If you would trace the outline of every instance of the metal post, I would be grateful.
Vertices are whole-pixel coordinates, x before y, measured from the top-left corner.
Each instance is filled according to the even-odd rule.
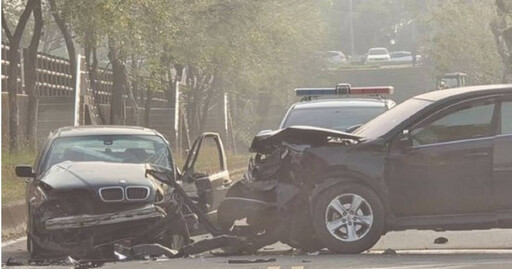
[[[351,48],[351,51],[352,61],[354,60],[355,56],[354,37],[353,22],[353,0],[350,0],[349,3],[349,9],[350,25],[349,23],[350,29]]]
[[[226,138],[228,134],[228,98],[227,93],[224,93],[223,111],[224,113],[224,130],[226,134]]]
[[[81,69],[81,55],[77,53],[76,77],[75,88],[75,94],[74,115],[74,126],[78,126],[79,125],[80,115],[80,97]]]
[[[174,142],[177,146],[179,139],[179,133],[180,107],[179,101],[180,95],[179,88],[180,82],[177,81],[176,83],[175,90],[175,108],[174,113],[175,111],[174,120],[174,124],[175,138],[175,142]],[[178,146],[177,148],[179,150],[180,150]]]

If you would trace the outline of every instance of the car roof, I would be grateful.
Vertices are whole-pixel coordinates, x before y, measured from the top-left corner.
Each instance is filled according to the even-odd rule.
[[[87,125],[85,126],[74,126],[64,127],[57,129],[54,133],[54,137],[65,137],[82,136],[105,135],[159,135],[159,133],[152,129],[136,126],[127,126],[105,125]]]
[[[407,51],[392,51],[394,52],[390,52],[390,54],[413,54],[411,52]]]
[[[301,109],[316,108],[339,107],[386,107],[388,101],[390,101],[389,99],[369,98],[348,98],[344,99],[321,99],[303,102],[296,103],[293,105],[293,109]]]
[[[372,50],[386,50],[387,52],[387,48],[381,47],[377,47],[373,48],[370,48],[369,51]]]
[[[489,85],[473,86],[447,89],[434,91],[419,95],[413,98],[422,99],[430,101],[436,101],[444,99],[453,99],[461,97],[477,97],[483,95],[491,94],[496,93],[512,93],[512,84],[500,84],[496,85]]]

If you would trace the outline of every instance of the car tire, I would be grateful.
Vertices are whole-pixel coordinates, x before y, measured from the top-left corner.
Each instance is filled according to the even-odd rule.
[[[342,254],[351,254],[360,253],[369,249],[379,240],[384,231],[385,217],[385,212],[384,207],[379,197],[369,188],[359,184],[347,183],[333,186],[317,195],[312,212],[314,229],[318,237],[330,251]]]
[[[30,258],[38,258],[42,257],[51,256],[52,254],[52,252],[45,249],[40,246],[31,239],[28,236],[27,239],[27,250],[29,254]]]
[[[45,252],[43,248],[41,247],[31,239],[29,234],[28,233],[27,240],[27,250],[29,254],[30,258],[35,258],[43,256]],[[29,211],[29,220],[27,223],[27,231],[31,231],[33,234],[33,230],[34,220],[30,213],[30,208]]]

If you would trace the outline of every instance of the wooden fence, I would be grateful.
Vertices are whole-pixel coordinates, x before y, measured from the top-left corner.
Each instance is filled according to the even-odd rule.
[[[36,91],[39,97],[37,125],[37,136],[39,141],[43,140],[50,131],[60,127],[72,125],[75,111],[75,97],[74,88],[76,83],[73,79],[69,60],[48,54],[38,53],[36,61]],[[143,77],[139,79],[138,90],[134,93],[139,101],[139,119],[132,119],[130,113],[132,109],[127,102],[127,96],[123,96],[126,124],[133,124],[137,122],[141,125],[153,128],[165,135],[173,144],[182,145],[186,149],[188,142],[183,142],[184,138],[177,136],[188,134],[188,130],[180,130],[187,127],[185,110],[186,103],[182,102],[169,101],[165,92],[151,92],[151,108],[149,122],[144,122],[144,111],[142,100],[147,95],[146,91],[147,79]],[[79,67],[80,81],[80,124],[109,124],[110,105],[112,96],[113,76],[111,69],[98,69],[96,76],[95,89],[92,89],[85,63],[83,56]],[[227,110],[226,96],[222,96],[216,100],[212,101],[212,112],[209,116],[206,131],[215,131],[221,133],[224,139],[230,138],[228,127],[231,125],[225,121],[231,118],[226,116]],[[7,44],[2,44],[2,78],[2,99],[7,98],[7,70],[11,67],[6,55],[9,48]],[[18,76],[17,92],[21,95],[25,95],[24,80],[24,65],[23,56],[27,53],[20,49],[20,62],[17,67],[19,69]],[[9,106],[4,106],[1,111],[5,113]],[[3,141],[7,141],[6,133],[4,130]],[[17,113],[23,118],[27,113]],[[181,104],[176,111],[175,107],[177,103]],[[101,112],[104,120],[98,119]],[[228,146],[234,143],[226,141]],[[26,122],[21,118],[19,122]],[[24,128],[19,128],[22,133]],[[175,120],[179,121],[175,125]]]

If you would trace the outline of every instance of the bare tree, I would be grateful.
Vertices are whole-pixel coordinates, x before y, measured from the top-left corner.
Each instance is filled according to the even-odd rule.
[[[17,101],[17,89],[18,69],[17,67],[20,61],[20,56],[18,52],[20,47],[20,42],[26,25],[34,7],[38,2],[35,0],[29,0],[26,5],[25,8],[20,17],[13,33],[10,30],[5,17],[4,11],[2,8],[2,27],[9,42],[9,49],[7,53],[7,59],[9,62],[7,85],[9,96],[9,111],[10,115],[9,120],[9,135],[10,139],[9,144],[9,148],[10,152],[16,152],[18,149],[18,131],[19,119]]]
[[[73,83],[76,81],[76,66],[77,64],[76,51],[70,28],[59,12],[58,8],[54,0],[49,0],[50,8],[52,15],[64,38],[70,62],[70,69]],[[78,89],[74,89],[75,91]]]
[[[33,7],[34,24],[34,28],[30,44],[28,48],[27,53],[24,58],[25,84],[25,90],[28,96],[28,106],[27,129],[27,135],[28,141],[32,141],[35,146],[36,134],[37,111],[38,97],[38,93],[36,89],[36,67],[37,53],[41,37],[44,22],[43,21],[41,5],[41,0],[34,0],[35,3]]]
[[[502,80],[503,83],[510,83],[512,80],[512,25],[507,21],[512,12],[512,1],[508,0],[496,0],[496,15],[495,19],[491,23],[491,29],[494,35],[498,53],[501,57],[504,65]]]
[[[109,48],[108,57],[112,65],[113,83],[112,87],[110,120],[110,124],[119,125],[125,125],[124,110],[123,95],[125,94],[126,84],[126,68],[121,58],[119,45],[114,38],[109,38],[108,42]]]

